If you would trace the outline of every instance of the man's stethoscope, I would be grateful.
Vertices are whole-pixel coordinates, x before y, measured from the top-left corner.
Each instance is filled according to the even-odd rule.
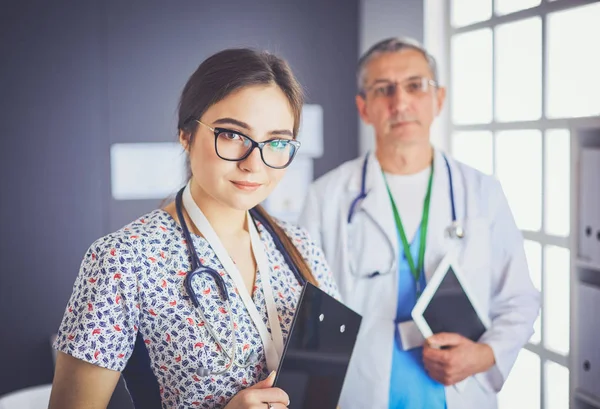
[[[445,163],[447,171],[449,186],[449,195],[451,207],[452,223],[446,230],[446,234],[451,238],[456,239],[463,239],[465,235],[464,227],[457,221],[454,192],[453,179],[451,168],[448,160],[445,154],[442,153]],[[354,216],[359,205],[368,195],[366,183],[368,164],[370,154],[367,154],[362,164],[361,183],[361,188],[359,193],[350,204],[347,219],[347,224],[351,224]],[[393,262],[390,268],[390,273],[395,269],[395,263]]]
[[[206,318],[200,305],[199,298],[192,284],[194,277],[204,274],[211,276],[219,289],[220,295],[227,305],[227,313],[231,314],[231,305],[224,279],[218,272],[211,268],[202,265],[193,243],[189,228],[183,216],[184,206],[193,222],[206,238],[223,264],[226,270],[231,270],[227,266],[228,262],[224,260],[227,255],[222,253],[221,245],[216,234],[202,213],[193,200],[188,186],[181,189],[176,196],[176,210],[191,259],[191,269],[187,274],[184,280],[184,286],[205,325],[210,335],[223,353],[227,356],[229,362],[222,370],[217,371],[201,366],[196,370],[196,375],[203,376],[224,374],[233,365],[244,368],[257,364],[259,359],[255,351],[251,351],[245,361],[236,361],[237,344],[234,329],[234,320],[230,315],[230,326],[229,331],[233,336],[231,351],[227,351],[221,343],[212,326]],[[254,223],[259,222],[271,236],[277,248],[283,256],[286,263],[292,271],[300,284],[303,285],[307,282],[293,262],[290,256],[269,223],[255,209],[251,209],[249,213],[252,220],[248,221],[253,247],[260,270],[263,275],[263,290],[274,341],[276,349],[282,349],[282,339],[280,326],[270,287],[268,270],[269,268],[264,251],[257,251],[255,247],[260,247],[263,243],[257,243],[257,229]],[[251,308],[247,305],[252,319],[259,329],[267,357],[267,363],[274,360],[278,360],[273,348],[267,348],[265,339],[268,335],[266,327],[263,323],[261,318],[256,316],[256,310]],[[248,300],[244,300],[243,292],[239,291],[243,301],[247,304]],[[276,354],[280,356],[281,352],[277,350]]]

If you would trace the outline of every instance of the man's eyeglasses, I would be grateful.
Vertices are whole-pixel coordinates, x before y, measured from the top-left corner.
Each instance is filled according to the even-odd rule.
[[[275,138],[262,142],[257,142],[245,135],[239,132],[223,128],[214,128],[198,120],[195,121],[214,132],[215,138],[215,151],[220,158],[229,161],[241,161],[247,158],[254,149],[258,147],[263,162],[269,167],[277,169],[281,169],[285,168],[290,164],[301,145],[299,141],[288,139]]]
[[[399,86],[407,95],[419,96],[425,94],[432,88],[436,88],[438,85],[434,80],[423,77],[413,77],[401,82],[384,80],[378,80],[372,85],[361,92],[361,96],[365,97],[370,94],[377,98],[384,97],[391,97],[395,95]]]

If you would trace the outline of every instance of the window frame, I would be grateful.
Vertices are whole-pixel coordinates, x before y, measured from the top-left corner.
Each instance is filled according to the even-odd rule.
[[[564,129],[570,132],[571,147],[570,164],[571,173],[574,168],[574,136],[571,130],[598,123],[599,117],[547,118],[547,79],[548,75],[547,60],[548,15],[555,12],[568,10],[587,5],[600,2],[600,0],[542,0],[538,6],[503,15],[496,14],[495,6],[496,0],[491,0],[492,14],[490,19],[465,26],[457,27],[452,26],[451,15],[452,0],[442,0],[445,17],[444,37],[445,43],[445,54],[448,58],[445,71],[448,81],[446,110],[448,131],[446,144],[447,150],[453,155],[453,136],[456,132],[469,131],[490,131],[492,135],[492,167],[494,176],[497,170],[496,154],[497,135],[498,131],[536,129],[542,133],[541,158],[542,185],[541,230],[537,231],[522,230],[523,238],[541,244],[541,285],[542,297],[545,290],[546,267],[544,253],[547,245],[565,248],[572,252],[576,226],[573,219],[576,210],[574,206],[574,187],[570,186],[569,198],[570,208],[570,225],[569,234],[565,237],[546,233],[545,207],[546,199],[546,136],[548,130]],[[499,25],[524,20],[536,16],[541,18],[542,56],[541,118],[537,120],[523,121],[506,121],[500,122],[496,120],[496,48],[495,28]],[[450,82],[452,78],[452,39],[455,35],[477,30],[489,27],[492,31],[492,122],[484,124],[461,125],[453,123],[452,104],[453,86]],[[546,408],[546,362],[552,362],[567,368],[569,372],[569,400],[571,405],[575,394],[572,370],[574,342],[572,329],[571,331],[569,354],[565,356],[544,347],[544,321],[548,319],[547,314],[542,314],[540,340],[540,344],[528,343],[524,348],[540,356],[540,408]],[[570,325],[572,328],[575,322],[573,301],[573,288],[576,283],[573,278],[574,254],[570,254],[570,263],[569,280],[571,284],[570,297]],[[572,185],[575,176],[571,175],[570,180]]]

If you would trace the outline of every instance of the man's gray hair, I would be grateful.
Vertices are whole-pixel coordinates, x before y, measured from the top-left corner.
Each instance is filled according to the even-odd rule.
[[[425,57],[432,72],[434,81],[438,83],[437,63],[434,57],[417,41],[411,38],[405,37],[396,37],[394,38],[389,38],[381,41],[372,46],[368,51],[361,56],[358,62],[357,73],[357,82],[359,94],[363,95],[364,93],[366,66],[372,59],[379,55],[384,53],[399,52],[403,50],[414,50],[419,52]]]

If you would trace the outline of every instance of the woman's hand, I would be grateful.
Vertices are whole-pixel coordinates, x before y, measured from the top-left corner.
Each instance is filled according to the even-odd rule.
[[[273,385],[275,378],[275,371],[273,371],[266,379],[252,386],[241,391],[233,397],[225,409],[265,409],[269,408],[278,409],[285,409],[289,404],[289,397],[284,391],[278,388],[274,388]]]

